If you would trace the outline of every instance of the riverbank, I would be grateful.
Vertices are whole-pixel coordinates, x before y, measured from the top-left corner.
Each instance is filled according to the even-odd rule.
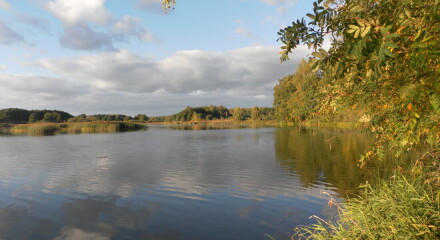
[[[339,216],[335,219],[325,220],[315,216],[317,223],[312,225],[297,227],[293,239],[400,239],[440,239],[440,177],[439,152],[424,155],[428,157],[420,159],[411,169],[398,169],[390,179],[381,179],[374,185],[367,183],[360,188],[364,191],[357,197],[348,199],[345,203],[339,204],[330,196],[329,205],[338,208]]]
[[[46,122],[27,124],[2,124],[0,127],[0,132],[4,134],[21,135],[42,136],[46,136],[58,134],[70,134],[93,133],[103,133],[118,132],[133,131],[142,129],[146,127],[146,125],[141,123],[121,122],[110,122],[98,121],[96,122],[87,122],[65,123],[46,123]]]
[[[241,128],[248,127],[252,128],[269,127],[324,127],[346,129],[355,129],[365,127],[361,124],[356,122],[330,122],[308,121],[297,123],[286,123],[273,120],[251,120],[239,121],[231,119],[223,119],[219,120],[184,121],[155,122],[137,121],[102,121],[80,122],[65,122],[61,123],[43,122],[23,124],[10,124],[6,123],[0,124],[0,134],[25,135],[41,136],[59,134],[101,133],[132,131],[141,129],[151,125],[157,125],[172,126],[177,129],[182,130],[186,130],[190,129],[195,130],[218,129],[231,128]]]
[[[274,120],[251,120],[239,121],[231,119],[222,119],[220,120],[212,120],[190,121],[180,121],[158,122],[148,122],[145,124],[152,125],[249,125],[256,126],[279,127],[326,127],[346,129],[351,129],[362,128],[366,127],[364,123],[358,122],[346,122],[348,121],[340,122],[329,122],[312,120],[300,122],[282,122]]]

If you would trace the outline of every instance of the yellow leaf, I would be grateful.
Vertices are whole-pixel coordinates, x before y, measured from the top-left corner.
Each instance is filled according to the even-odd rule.
[[[411,104],[413,103],[409,103],[407,107],[408,110],[411,110],[413,105]]]

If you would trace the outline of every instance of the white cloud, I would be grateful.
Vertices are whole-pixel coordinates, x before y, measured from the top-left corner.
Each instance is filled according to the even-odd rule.
[[[0,44],[9,45],[20,43],[24,43],[25,41],[24,37],[12,29],[7,26],[6,25],[3,21],[0,20]]]
[[[60,42],[63,47],[69,48],[75,50],[97,50],[116,51],[115,43],[128,42],[132,37],[143,42],[161,42],[152,33],[142,26],[142,23],[140,18],[129,16],[124,16],[113,24],[110,29],[98,30],[86,23],[79,23],[72,25],[65,25],[63,34],[60,38]]]
[[[24,24],[26,24],[38,29],[44,32],[49,32],[50,24],[48,20],[42,18],[29,15],[21,15],[18,17],[18,21]]]
[[[275,5],[283,2],[283,0],[260,0],[263,2],[267,4],[273,6],[271,5]]]
[[[60,38],[60,44],[64,47],[69,48],[75,50],[91,50],[98,49],[111,50],[115,50],[113,43],[114,40],[111,34],[104,32],[100,32],[95,30],[87,24],[83,23],[80,24],[65,26],[64,30],[64,34]]]
[[[147,10],[156,13],[163,13],[162,6],[162,0],[139,0],[138,2],[138,6],[145,10]]]
[[[8,12],[11,8],[11,5],[5,0],[0,0],[0,9],[7,10]]]
[[[235,29],[235,31],[236,33],[248,38],[256,38],[256,35],[255,35],[247,29],[242,27],[239,27]]]
[[[278,47],[274,46],[263,46],[257,45],[225,52],[210,52],[198,50],[182,51],[176,53],[170,57],[161,61],[143,58],[127,51],[121,51],[81,57],[70,59],[47,59],[39,61],[38,65],[63,77],[87,84],[92,84],[94,88],[103,89],[127,93],[150,93],[162,89],[172,93],[190,93],[197,90],[206,91],[248,89],[264,89],[265,84],[272,84],[278,79],[294,71],[293,62],[279,64]],[[305,53],[300,50],[298,55],[292,54],[293,58],[305,57]]]
[[[3,90],[9,94],[14,96],[14,93],[25,94],[34,94],[34,95],[53,100],[58,98],[63,97],[73,96],[78,93],[78,88],[66,81],[58,78],[38,76],[39,75],[25,74],[0,74],[0,85],[5,87],[1,90]]]
[[[147,42],[158,41],[159,41],[154,35],[145,28],[142,25],[142,19],[135,17],[129,16],[125,16],[120,19],[120,20],[113,24],[112,29],[112,30],[115,35],[119,35],[122,39],[125,36],[133,36],[137,38],[141,41]]]
[[[141,18],[129,16],[124,16],[119,19],[113,19],[105,7],[105,0],[57,0],[46,3],[47,9],[57,18],[63,23],[64,31],[60,37],[59,41],[62,46],[74,50],[96,50],[113,51],[117,49],[115,46],[116,43],[127,42],[132,38],[136,38],[140,41],[147,42],[161,42],[156,37],[143,26]],[[96,24],[100,25],[99,28]]]
[[[87,113],[119,113],[133,115],[142,112],[152,115],[164,115],[178,112],[186,106],[217,105],[223,105],[232,108],[236,106],[246,107],[257,106],[271,106],[272,100],[273,88],[279,78],[294,72],[297,64],[308,52],[306,47],[295,50],[292,54],[291,61],[281,64],[278,55],[279,47],[257,45],[223,52],[213,52],[198,50],[180,51],[163,60],[157,60],[140,56],[124,50],[69,58],[42,59],[28,66],[39,67],[51,72],[54,77],[50,77],[34,75],[0,74],[0,108],[13,106],[31,109],[41,108],[60,109],[74,114]]]
[[[104,24],[108,23],[111,18],[111,16],[105,8],[104,6],[106,0],[57,0],[55,1],[51,1],[46,4],[48,8],[55,16],[66,24],[74,25],[78,23],[84,23],[89,21],[95,23],[100,24]]]

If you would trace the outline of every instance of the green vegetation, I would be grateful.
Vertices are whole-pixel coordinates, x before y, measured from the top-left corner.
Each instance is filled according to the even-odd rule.
[[[13,123],[17,124],[32,123],[55,122],[61,123],[62,122],[76,123],[83,122],[95,122],[99,121],[112,122],[182,122],[198,122],[216,120],[227,120],[232,119],[238,121],[244,121],[248,120],[257,121],[264,121],[273,120],[273,108],[267,107],[259,107],[255,106],[251,108],[243,108],[237,107],[233,109],[229,109],[223,106],[218,106],[208,105],[210,106],[198,107],[186,107],[185,109],[178,113],[166,116],[158,116],[150,117],[145,114],[138,114],[133,117],[121,114],[97,114],[91,115],[81,114],[77,116],[73,116],[66,112],[55,110],[28,110],[13,108],[0,110],[0,123]]]
[[[210,106],[196,107],[187,107],[180,112],[172,115],[159,117],[151,117],[149,121],[152,122],[194,122],[216,120],[225,120],[232,119],[236,121],[243,121],[250,120],[257,121],[262,120],[266,121],[269,120],[273,120],[273,108],[267,107],[259,107],[255,106],[251,108],[243,108],[237,107],[233,109],[229,109],[221,105],[217,106],[209,105]]]
[[[0,110],[0,123],[16,124],[33,123],[51,122],[55,123],[68,122],[72,123],[75,122],[85,122],[108,121],[114,121],[118,122],[125,121],[134,121],[145,122],[149,120],[149,117],[145,114],[139,114],[134,117],[124,115],[120,114],[103,114],[89,115],[81,114],[75,117],[68,113],[63,111],[55,110],[29,110],[14,108],[9,108]]]
[[[134,131],[144,129],[146,126],[142,124],[122,122],[82,122],[78,123],[44,123],[26,124],[10,126],[4,131],[5,133],[16,134],[27,134],[33,136],[48,136],[58,134],[63,134],[67,133],[71,134],[92,133],[102,133],[119,132]]]
[[[415,0],[319,0],[313,3],[313,14],[307,14],[310,20],[301,19],[296,21],[278,33],[283,44],[281,60],[285,62],[293,49],[302,44],[306,44],[315,50],[309,63],[302,63],[295,74],[280,81],[276,88],[274,105],[277,119],[287,121],[302,121],[315,118],[322,119],[346,115],[352,111],[376,136],[375,146],[361,158],[361,166],[365,166],[370,159],[381,159],[393,148],[398,156],[421,145],[428,149],[429,158],[420,162],[410,171],[396,173],[390,181],[382,180],[376,185],[366,184],[366,191],[358,198],[350,198],[340,210],[339,220],[329,222],[318,218],[318,224],[299,228],[296,237],[312,239],[440,239],[439,151],[440,139],[439,123],[440,117],[440,43],[439,39],[440,23],[440,4],[438,0],[419,1]],[[326,38],[331,38],[332,44],[328,51],[321,48]],[[294,105],[301,102],[312,103],[304,105]],[[307,75],[307,68],[314,73]],[[332,199],[329,204],[336,204]]]
[[[221,106],[217,106],[209,105],[211,106],[201,107],[186,107],[185,109],[178,113],[165,117],[165,121],[190,121],[194,119],[197,120],[205,120],[222,119],[226,119],[230,117],[230,113],[228,109],[226,107],[219,105]]]
[[[4,109],[0,110],[0,123],[31,123],[40,121],[53,122],[61,122],[66,121],[73,116],[66,112],[61,111],[57,110],[31,110],[31,111],[23,109],[13,108]]]
[[[339,219],[327,221],[315,216],[319,223],[312,225],[298,228],[294,238],[299,239],[398,239],[440,239],[440,175],[438,171],[438,166],[428,166],[435,169],[430,169],[422,168],[420,165],[404,173],[396,172],[394,177],[388,180],[381,180],[373,186],[367,183],[363,186],[364,192],[359,198],[353,198],[342,206],[338,205],[333,198],[330,198],[329,205],[336,205],[339,209]]]
[[[287,60],[290,52],[300,44],[306,44],[315,50],[312,61],[316,72],[322,74],[326,84],[322,85],[318,90],[322,94],[317,107],[319,112],[324,113],[340,109],[359,108],[365,111],[364,121],[369,123],[370,130],[376,133],[378,139],[374,150],[365,154],[366,159],[375,155],[381,156],[388,147],[397,149],[397,155],[421,143],[438,149],[440,136],[439,126],[440,112],[440,71],[439,56],[440,50],[439,33],[440,25],[439,2],[435,0],[418,1],[414,0],[346,0],[342,1],[326,0],[319,0],[313,3],[313,14],[307,14],[310,20],[298,20],[279,32],[279,40],[283,43],[281,60]],[[332,44],[328,51],[321,48],[326,38],[331,38]]]

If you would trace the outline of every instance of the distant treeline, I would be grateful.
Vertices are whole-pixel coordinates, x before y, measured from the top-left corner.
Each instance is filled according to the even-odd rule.
[[[187,107],[180,112],[172,115],[167,116],[155,117],[150,118],[150,122],[161,122],[184,121],[193,121],[214,120],[218,120],[231,119],[239,121],[250,120],[272,120],[274,117],[273,108],[269,107],[261,107],[243,108],[237,107],[233,109],[229,109],[221,105],[217,106],[209,105],[210,106],[196,107]]]
[[[63,122],[68,120],[68,119],[73,117],[72,115],[66,112],[57,110],[28,110],[16,108],[9,108],[0,110],[0,122],[7,123],[31,123],[40,121],[53,122]]]
[[[81,122],[102,121],[148,121],[149,117],[145,114],[139,114],[134,117],[129,116],[120,114],[101,114],[89,115],[81,114],[68,120],[70,122]]]
[[[237,121],[252,120],[256,121],[261,120],[274,120],[274,110],[270,107],[261,107],[243,108],[237,107],[233,109],[229,109],[223,106],[218,106],[208,105],[210,106],[196,107],[186,107],[185,109],[178,113],[166,116],[162,116],[150,117],[145,114],[138,114],[133,117],[121,114],[99,114],[91,115],[81,114],[77,116],[74,116],[66,112],[57,110],[28,110],[16,108],[0,109],[0,123],[25,123],[48,122],[82,122],[105,121],[115,121],[160,122],[170,122],[177,121],[182,122],[232,119]]]
[[[28,110],[16,108],[8,108],[0,110],[0,123],[25,123],[48,122],[81,122],[104,121],[148,121],[149,117],[145,114],[139,114],[134,117],[118,114],[103,114],[89,115],[81,114],[77,116],[74,116],[66,112],[58,110]]]

